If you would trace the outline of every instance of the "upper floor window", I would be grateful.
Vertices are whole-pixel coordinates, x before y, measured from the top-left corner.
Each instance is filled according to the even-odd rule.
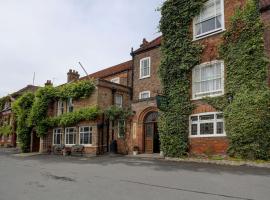
[[[190,137],[202,137],[221,136],[225,136],[224,124],[224,120],[223,113],[200,113],[202,114],[191,115],[190,120]]]
[[[208,0],[205,4],[199,15],[194,19],[194,26],[193,30],[194,34],[194,39],[197,39],[203,36],[219,31],[224,29],[224,0]]]
[[[120,78],[118,77],[111,79],[111,82],[114,83],[120,84]]]
[[[53,144],[56,145],[61,145],[62,143],[62,137],[63,133],[62,135],[62,129],[60,128],[56,128],[58,129],[54,129],[53,132]]]
[[[193,68],[192,73],[192,98],[194,99],[198,99],[209,96],[216,96],[224,94],[224,62],[222,61],[213,61],[211,62],[202,64],[197,66]]]
[[[121,95],[116,94],[115,97],[115,104],[116,106],[121,108],[123,105],[123,96]]]
[[[149,56],[148,58],[144,58],[140,60],[140,79],[146,78],[150,77],[150,63],[151,61]]]
[[[60,99],[57,103],[57,116],[59,116],[63,114],[64,112],[64,102],[61,100]]]
[[[9,101],[5,102],[4,109],[4,110],[10,108],[11,106],[11,104]]]
[[[69,112],[73,112],[74,109],[73,100],[72,98],[68,98],[67,105],[67,111]]]
[[[139,99],[146,99],[150,98],[150,91],[144,91],[139,94]]]
[[[91,145],[92,143],[92,127],[87,126],[85,127],[80,127],[80,144],[85,145]]]

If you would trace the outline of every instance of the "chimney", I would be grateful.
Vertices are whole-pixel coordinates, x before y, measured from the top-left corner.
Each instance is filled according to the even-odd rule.
[[[53,84],[51,80],[47,80],[47,82],[43,85],[48,86],[53,86]]]
[[[74,81],[78,80],[80,77],[79,73],[77,71],[73,70],[71,70],[71,68],[67,74],[67,81],[68,83]]]
[[[144,38],[141,45],[139,46],[142,47],[149,43],[145,38]]]

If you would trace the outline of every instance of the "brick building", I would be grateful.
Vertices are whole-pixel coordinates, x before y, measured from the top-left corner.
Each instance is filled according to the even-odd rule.
[[[131,61],[129,61],[103,70],[82,78],[80,76],[75,70],[70,70],[67,75],[67,84],[74,81],[83,80],[91,78],[95,78],[95,86],[96,88],[93,94],[87,98],[76,100],[69,99],[66,101],[56,101],[49,106],[48,112],[50,117],[58,116],[68,112],[73,112],[82,108],[93,106],[97,106],[103,111],[113,105],[114,105],[124,108],[129,108],[131,99],[131,86],[130,77]],[[119,132],[119,123],[111,123],[105,119],[104,115],[93,121],[82,121],[70,127],[54,127],[53,129],[49,130],[45,137],[42,137],[40,141],[40,149],[33,148],[35,149],[31,151],[47,152],[57,145],[65,145],[65,147],[71,147],[75,145],[84,145],[84,154],[102,154],[110,151],[110,146],[113,140],[115,140],[121,143],[123,139]],[[125,131],[127,135],[130,129],[127,122]],[[126,153],[125,149],[120,149],[118,150]]]
[[[27,92],[35,92],[38,88],[37,86],[29,85],[26,86],[26,87],[10,95],[5,98],[6,100],[4,106],[4,107],[0,112],[0,126],[7,125],[9,125],[12,129],[12,133],[8,136],[1,135],[1,132],[0,135],[0,145],[16,147],[17,140],[16,139],[16,124],[14,120],[14,113],[12,112],[11,103],[22,95]]]

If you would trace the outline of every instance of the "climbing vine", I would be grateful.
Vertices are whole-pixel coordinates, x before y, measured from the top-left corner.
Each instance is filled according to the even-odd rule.
[[[159,69],[159,73],[164,92],[165,97],[167,100],[166,109],[162,109],[159,121],[159,128],[161,144],[161,149],[166,156],[178,157],[186,154],[188,146],[189,115],[191,114],[194,107],[190,100],[190,93],[189,95],[191,68],[198,64],[199,64],[202,47],[198,44],[192,42],[192,34],[190,28],[193,18],[198,15],[203,5],[207,1],[203,0],[166,0],[161,9],[161,14],[160,29],[163,35],[162,49],[162,58],[161,65]]]
[[[224,59],[226,67],[226,72],[225,91],[233,96],[232,104],[229,104],[223,108],[225,117],[226,128],[226,132],[230,141],[229,155],[252,159],[270,159],[270,130],[269,125],[270,117],[269,113],[270,103],[270,92],[267,86],[267,69],[269,62],[265,54],[263,37],[264,29],[263,24],[260,18],[260,13],[258,9],[259,0],[248,0],[243,10],[239,8],[231,19],[230,26],[224,35],[222,44],[220,48],[220,56]]]
[[[108,108],[104,111],[105,117],[111,121],[120,120],[125,120],[133,114],[131,110],[128,109],[124,109],[114,105],[115,106],[112,106]]]
[[[30,93],[25,93],[14,102],[13,101],[12,108],[12,109],[16,117],[17,126],[16,133],[17,131],[18,140],[20,144],[21,150],[24,152],[28,152],[30,149],[31,129],[32,128],[28,126],[27,121],[31,109],[33,104],[34,98],[34,94]]]
[[[85,80],[87,81],[81,81],[75,82],[58,87],[48,86],[41,88],[36,92],[35,96],[35,100],[31,109],[30,115],[27,122],[29,127],[36,127],[36,129],[38,136],[42,136],[46,134],[48,129],[50,127],[47,122],[48,115],[47,114],[49,105],[55,101],[60,99],[63,100],[67,100],[69,97],[75,100],[79,98],[85,98],[91,95],[95,88],[93,81]],[[68,116],[71,120],[80,118],[78,116],[83,117],[81,112],[78,113],[76,112],[69,115]],[[87,109],[83,112],[85,115],[87,118]],[[61,116],[64,117],[66,116]]]
[[[12,132],[12,127],[9,125],[2,125],[4,126],[0,126],[0,137],[2,135],[7,136],[11,134]]]

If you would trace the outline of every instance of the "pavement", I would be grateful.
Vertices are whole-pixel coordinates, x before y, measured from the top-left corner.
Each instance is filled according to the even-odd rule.
[[[25,157],[19,157],[13,156],[13,152],[0,151],[0,200],[46,200],[50,199],[59,200],[136,200],[175,200],[228,200],[232,199],[249,200],[270,200],[270,170],[266,168],[260,168],[244,166],[226,166],[203,163],[176,162],[163,160],[142,158],[137,158],[117,156],[107,156],[87,158],[83,157],[68,157],[48,155],[40,155]]]

